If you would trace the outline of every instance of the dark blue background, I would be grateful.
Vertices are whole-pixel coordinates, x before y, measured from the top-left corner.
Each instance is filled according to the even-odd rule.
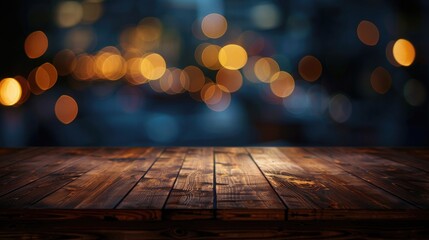
[[[265,38],[270,45],[265,52],[266,56],[272,56],[279,62],[281,69],[291,73],[303,95],[290,96],[295,110],[286,109],[284,105],[268,101],[266,97],[267,85],[245,81],[239,92],[233,94],[230,107],[225,112],[214,112],[185,93],[173,96],[154,92],[148,85],[132,86],[122,81],[112,82],[98,82],[80,87],[72,77],[60,77],[54,88],[40,95],[33,95],[20,107],[0,107],[0,146],[71,145],[113,146],[161,145],[308,145],[391,146],[395,145],[416,146],[427,146],[429,142],[429,107],[427,99],[429,44],[429,1],[395,1],[383,0],[353,1],[331,0],[309,1],[200,1],[209,5],[201,9],[194,0],[174,1],[105,0],[103,17],[91,26],[97,36],[97,41],[87,52],[94,53],[103,47],[109,45],[117,46],[119,34],[124,27],[137,24],[143,17],[152,16],[160,18],[165,27],[176,29],[181,39],[181,54],[178,61],[171,66],[182,67],[196,64],[193,53],[196,46],[203,42],[194,38],[191,31],[192,24],[205,9],[220,9],[231,26],[239,27],[243,30],[253,30]],[[1,1],[1,35],[0,39],[1,55],[0,78],[21,74],[26,76],[34,67],[52,59],[55,53],[64,48],[61,43],[68,29],[57,28],[52,16],[58,1]],[[406,38],[414,44],[417,53],[415,63],[408,68],[392,66],[386,59],[385,49],[388,42],[399,38]],[[262,3],[273,3],[282,15],[280,26],[269,30],[258,30],[251,24],[250,13],[253,7]],[[348,97],[352,105],[352,114],[346,122],[338,123],[331,118],[328,109],[319,112],[316,105],[322,101],[327,101],[336,94],[342,94]],[[23,48],[25,37],[34,30],[44,30],[50,41],[48,52],[40,59],[31,60],[26,57]],[[67,126],[57,120],[53,110],[56,99],[63,94],[73,95],[79,105],[79,114],[76,120]],[[302,57],[309,54],[317,56],[323,65],[322,77],[313,84],[300,79],[296,65]],[[368,88],[371,71],[379,66],[386,68],[392,76],[392,87],[386,94],[380,95]],[[356,27],[364,18],[376,24],[380,32],[380,40],[375,47],[366,46],[360,42],[356,35]],[[404,85],[410,79],[415,79],[424,84],[426,99],[420,106],[411,106],[404,97]],[[321,90],[320,96],[305,95],[311,89]],[[212,77],[215,72],[206,70],[207,75]],[[297,24],[290,21],[294,18],[299,20]]]

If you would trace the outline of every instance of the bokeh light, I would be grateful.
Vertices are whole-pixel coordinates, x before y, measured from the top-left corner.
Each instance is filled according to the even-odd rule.
[[[257,68],[255,68],[256,62],[261,58],[258,56],[250,56],[246,64],[243,68],[242,70],[245,77],[248,81],[256,83],[260,81],[256,75],[255,71],[256,71]]]
[[[352,105],[348,97],[342,94],[337,94],[331,98],[329,106],[329,111],[331,118],[335,121],[339,123],[343,123],[347,121],[350,117],[352,113]]]
[[[78,54],[79,53],[83,53],[88,50],[95,46],[96,42],[96,35],[93,29],[89,27],[76,27],[67,32],[64,41],[64,46],[69,49]]]
[[[87,54],[81,54],[77,56],[76,61],[76,65],[72,73],[72,74],[76,79],[81,80],[88,80],[92,79],[95,75],[95,64],[94,57]]]
[[[166,70],[164,75],[159,79],[160,89],[161,87],[162,91],[168,94],[176,94],[180,93],[184,91],[184,89],[181,83],[180,77],[182,76],[182,70],[177,68],[170,68]]]
[[[90,24],[95,22],[102,16],[103,12],[103,6],[101,1],[95,0],[97,1],[91,0],[87,0],[82,3],[82,22],[86,24]]]
[[[22,89],[20,84],[16,79],[12,78],[5,78],[0,81],[0,103],[5,106],[11,106],[17,104],[20,99],[22,95]]]
[[[125,78],[132,84],[137,85],[145,83],[149,80],[141,74],[141,66],[142,58],[138,57],[131,57],[133,58],[129,58],[126,62],[127,70]]]
[[[217,13],[213,13],[204,17],[201,24],[201,28],[204,35],[210,38],[215,39],[219,38],[224,35],[227,29],[227,25],[228,25],[226,20],[225,17]]]
[[[106,58],[103,64],[102,69],[104,77],[109,80],[117,80],[121,78],[125,75],[126,71],[126,65],[125,61],[121,55],[117,54],[112,54]]]
[[[166,69],[166,63],[163,57],[160,55],[156,53],[151,53],[149,54],[148,54],[142,59],[140,67],[141,71],[141,74],[146,78],[150,80],[155,80],[161,78],[164,73],[165,73]]]
[[[261,29],[271,29],[275,28],[279,26],[281,22],[281,13],[277,7],[273,4],[269,3],[265,3],[254,6],[251,10],[251,18],[256,27],[260,28]]]
[[[125,60],[120,54],[120,52],[116,47],[109,46],[101,49],[95,57],[95,73],[98,78],[110,80],[117,80],[121,78],[126,74],[127,68]]]
[[[306,144],[325,145],[338,144],[427,145],[428,118],[427,61],[426,6],[422,1],[410,2],[405,6],[390,0],[376,3],[331,1],[290,3],[281,1],[148,1],[59,0],[46,2],[29,1],[24,4],[16,1],[8,2],[4,12],[2,47],[3,59],[0,78],[14,78],[20,84],[0,84],[3,91],[0,106],[14,106],[0,108],[1,131],[0,142],[13,146],[29,144],[148,145],[156,144],[193,145],[205,144],[280,145]],[[79,103],[79,119],[69,127],[51,123],[54,112],[52,107],[62,94],[70,95]],[[17,97],[16,88],[21,90],[21,97]],[[16,91],[4,92],[7,87]],[[170,136],[166,128],[174,132]]]
[[[247,60],[247,54],[244,48],[238,45],[234,44],[230,44],[221,48],[219,52],[219,61],[222,66],[227,69],[234,70],[236,70],[240,69],[246,64]]]
[[[272,76],[281,70],[277,62],[273,59],[268,57],[264,57],[257,60],[254,66],[254,72],[256,77],[262,82],[269,82],[273,80]]]
[[[196,92],[198,91],[204,86],[205,82],[205,77],[203,72],[198,67],[194,66],[191,65],[184,68],[180,76],[180,81],[184,89],[185,89],[190,92]]]
[[[365,44],[369,46],[374,46],[378,43],[379,39],[379,32],[377,26],[373,23],[369,21],[365,20],[364,20],[359,23],[359,24],[356,31],[357,31],[357,35],[360,41]]]
[[[221,66],[218,56],[221,48],[220,46],[212,44],[208,44],[210,45],[205,45],[204,49],[202,49],[201,54],[201,61],[202,65],[209,69],[214,70],[216,70],[220,68]]]
[[[57,100],[55,104],[55,114],[58,120],[64,124],[68,124],[74,121],[77,116],[78,112],[78,105],[76,101],[71,96],[65,95],[61,95]]]
[[[370,80],[373,90],[380,94],[384,94],[385,93],[390,89],[392,80],[391,81],[391,77],[390,73],[384,68],[382,67],[378,67],[372,72]]]
[[[161,22],[158,18],[152,17],[146,17],[141,20],[137,26],[131,26],[124,29],[120,35],[119,41],[122,48],[127,51],[131,51],[143,53],[158,50],[160,46],[161,42],[161,38],[163,31],[163,27]],[[177,44],[177,41],[169,45],[169,49],[173,49],[173,44]],[[166,41],[166,35],[164,39]]]
[[[41,66],[37,68],[35,76],[35,80],[38,87],[42,90],[47,90],[53,87],[57,81],[58,76],[56,68],[50,63],[45,63],[41,65]]]
[[[279,97],[285,98],[292,94],[293,91],[295,87],[295,82],[293,78],[289,73],[284,71],[281,71],[276,73],[272,76],[272,80],[270,82],[270,87],[273,94]]]
[[[71,27],[76,25],[82,20],[83,16],[83,8],[81,3],[76,1],[63,1],[58,4],[56,11],[56,21],[58,26],[61,27],[68,28],[66,27]]]
[[[161,87],[160,81],[158,80],[154,80],[156,81],[150,81],[148,82],[150,87],[153,88],[151,89],[158,93],[164,93],[163,89]],[[168,72],[169,71],[167,68],[165,72]],[[165,75],[164,73],[163,77]]]
[[[207,46],[211,45],[207,43],[201,43],[203,44],[199,44],[195,49],[194,54],[194,58],[199,65],[201,66],[205,66],[202,60],[202,56],[203,52]],[[217,56],[216,57],[217,59]]]
[[[212,82],[209,82],[202,88],[201,93],[201,98],[204,103],[211,109],[218,112],[223,111],[229,107],[231,100],[231,96],[229,92],[227,92],[223,91],[224,87],[216,84]]]
[[[25,52],[27,56],[31,59],[37,58],[41,56],[45,53],[48,48],[48,39],[45,33],[41,31],[35,31],[28,35],[25,41],[24,46]]]
[[[201,98],[205,103],[209,103],[213,104],[218,102],[221,99],[222,91],[216,84],[211,81],[210,81],[206,83],[201,90],[200,95],[201,93]]]
[[[143,49],[143,44],[141,44],[141,39],[139,39],[139,33],[136,27],[132,26],[133,27],[128,27],[123,30],[120,35],[119,40],[120,42],[120,46],[124,49],[128,51],[139,50]]]
[[[147,42],[151,42],[159,40],[161,36],[162,32],[162,24],[160,20],[156,18],[152,17],[149,17],[142,19],[137,26],[138,34],[139,39],[143,40],[147,45]]]
[[[243,83],[243,79],[241,73],[237,70],[230,70],[222,68],[217,72],[216,77],[216,82],[221,89],[224,91],[232,93],[238,91],[241,87]]]
[[[225,111],[230,105],[231,101],[231,97],[230,93],[226,92],[222,92],[222,94],[219,100],[215,103],[206,102],[207,107],[214,111],[219,112]]]
[[[399,39],[394,43],[393,50],[393,55],[395,59],[400,65],[405,66],[410,66],[414,61],[416,53],[415,54],[415,49],[412,43],[409,41],[405,39]]]
[[[306,56],[304,56],[300,61],[298,67],[299,72],[302,78],[307,81],[312,82],[316,81],[321,76],[322,72],[322,65],[320,61],[315,57],[310,55]]]

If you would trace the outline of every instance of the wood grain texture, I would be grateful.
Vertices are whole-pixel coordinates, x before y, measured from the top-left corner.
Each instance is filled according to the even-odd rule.
[[[224,147],[219,153],[215,148],[216,184],[217,206],[217,218],[227,220],[256,220],[261,219],[280,220],[285,218],[285,207],[272,188],[253,161],[247,152],[241,153],[235,148],[231,148],[226,151]]]
[[[411,154],[411,155],[419,158],[420,160],[425,161],[429,161],[429,149],[427,148],[414,148],[406,147],[408,148],[403,147],[401,148],[392,148],[395,150],[407,153],[407,154]],[[407,163],[406,161],[403,163]]]
[[[429,173],[429,165],[427,161],[428,160],[427,156],[424,151],[417,152],[415,151],[410,151],[398,150],[390,148],[366,148],[361,150],[362,152],[366,152],[367,154],[371,154],[375,156],[387,159],[401,164],[405,164],[409,166]]]
[[[0,158],[6,155],[7,155],[18,152],[19,151],[24,149],[22,148],[0,148]]]
[[[351,148],[331,148],[327,149],[321,148],[308,148],[308,150],[320,157],[335,164],[343,169],[388,192],[414,205],[419,208],[425,209],[429,209],[429,182],[428,173],[410,166],[362,152]]]
[[[213,218],[214,192],[213,185],[214,175],[214,162],[213,147],[206,147],[204,148],[190,148],[187,150],[187,154],[174,186],[166,204],[165,209],[170,210],[165,212],[169,219],[181,220],[190,219],[204,219]],[[186,211],[181,211],[181,209],[186,209]]]
[[[57,171],[71,164],[70,160],[76,157],[70,153],[69,149],[62,148],[45,150],[41,149],[36,149],[25,155],[28,159],[22,159],[19,161],[2,168],[1,167],[1,172],[5,174],[1,177],[0,188],[0,196],[1,196],[20,188],[48,175],[49,174]],[[22,154],[18,154],[18,158],[22,158]]]
[[[10,150],[6,149],[2,149],[3,153],[0,157],[0,170],[3,170],[3,168],[14,163],[19,162],[38,155],[41,154],[46,153],[49,151],[53,150],[53,148],[45,148],[29,147],[27,148],[18,148]],[[0,175],[1,177],[1,172]]]
[[[223,147],[172,147],[164,148],[142,147],[109,147],[99,148],[75,147],[50,148],[0,149],[0,194],[0,222],[10,220],[32,224],[38,221],[58,221],[63,224],[84,221],[119,222],[138,222],[137,227],[155,220],[160,224],[153,227],[161,231],[173,231],[163,226],[164,222],[211,222],[262,221],[275,222],[312,220],[323,221],[429,221],[429,174],[426,170],[429,163],[429,150],[425,148],[345,148],[341,147],[325,148],[292,148],[262,147],[239,148]],[[218,236],[217,229],[203,234],[203,237]],[[185,228],[196,238],[200,232]],[[167,236],[165,232],[154,233]]]
[[[275,190],[279,195],[290,211],[293,209],[303,209],[308,210],[321,209],[318,197],[314,192],[324,190],[325,186],[316,182],[314,178],[300,166],[291,161],[282,153],[276,148],[268,148],[254,147],[252,148],[247,148],[251,156]]]
[[[312,175],[317,176],[331,182],[332,187],[343,192],[337,195],[343,195],[353,199],[353,207],[349,206],[343,206],[347,209],[398,209],[416,209],[416,207],[397,197],[365,181],[361,178],[346,171],[334,163],[331,162],[312,154],[311,151],[306,151],[305,148],[289,148],[278,148],[293,161],[308,171]]]
[[[117,149],[104,149],[98,153],[100,156],[95,155],[85,161],[96,161],[97,167],[87,172],[72,182],[38,202],[32,207],[39,208],[54,208],[77,209],[85,208],[94,209],[113,208],[121,201],[123,197],[145,173],[162,150],[157,148],[119,148]]]
[[[66,163],[63,164],[61,168],[56,171],[54,171],[45,176],[18,189],[10,193],[0,197],[0,208],[12,208],[16,209],[29,207],[43,198],[67,184],[73,181],[97,165],[94,161],[88,161],[84,159],[89,155],[96,150],[88,150],[81,154],[76,154],[77,150],[72,152],[76,153],[70,156]]]
[[[117,207],[120,209],[156,209],[161,210],[165,203],[175,182],[182,165],[187,152],[187,148],[167,148],[160,156],[147,173],[135,186]]]
[[[370,218],[375,219],[379,218],[384,219],[388,217],[395,218],[403,218],[409,216],[409,212],[405,211],[401,214],[388,212],[386,209],[415,209],[415,207],[395,196],[389,194],[357,177],[346,172],[334,164],[325,161],[312,155],[300,148],[282,148],[274,149],[261,148],[257,149],[249,149],[257,163],[288,206],[288,215],[289,219],[349,219]],[[361,215],[357,214],[349,214],[354,209],[361,209]],[[262,152],[262,157],[257,154]],[[265,158],[268,154],[268,160]]]
[[[77,221],[75,222],[91,220],[100,220],[108,222],[116,222],[121,221],[125,222],[136,221],[146,221],[159,220],[161,216],[159,211],[155,209],[133,209],[129,210],[125,209],[30,209],[19,209],[12,208],[8,209],[0,209],[0,221],[14,221],[21,222],[42,221],[40,222],[49,221],[54,221],[58,222],[65,221]]]

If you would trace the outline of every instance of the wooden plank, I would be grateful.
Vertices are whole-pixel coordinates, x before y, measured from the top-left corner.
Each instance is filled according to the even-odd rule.
[[[20,148],[15,151],[10,152],[0,156],[0,176],[3,175],[2,171],[5,167],[15,163],[18,163],[25,160],[29,158],[36,157],[37,155],[46,153],[50,151],[54,150],[54,148],[42,147],[44,148],[33,147],[30,147],[26,148]]]
[[[204,221],[233,220],[284,220],[287,213],[289,220],[319,219],[330,220],[428,220],[429,177],[422,164],[428,151],[424,149],[402,151],[374,148],[249,148],[168,148],[164,151],[157,148],[53,148],[45,153],[42,147],[38,154],[16,160],[0,169],[5,175],[0,178],[0,191],[11,187],[0,199],[0,219],[21,218],[28,213],[28,220],[44,217],[48,219],[95,219],[105,221],[140,220],[158,220],[162,219],[177,220],[208,219]],[[4,151],[0,158],[17,152]],[[286,210],[282,200],[291,208]],[[388,157],[399,156],[393,160]]]
[[[226,153],[243,154],[248,154],[248,153],[245,148],[239,147],[216,147],[215,149],[216,153]]]
[[[94,158],[98,160],[99,166],[87,172],[74,181],[48,196],[37,203],[32,207],[39,208],[87,209],[110,209],[115,207],[135,184],[146,172],[162,151],[162,149],[156,148],[108,148],[98,156],[94,154]]]
[[[4,156],[5,155],[12,154],[10,153],[15,153],[19,151],[21,151],[24,149],[22,148],[0,148],[0,158]]]
[[[415,208],[400,199],[374,187],[361,179],[347,173],[333,164],[327,163],[320,159],[314,157],[298,148],[248,148],[258,165],[270,181],[274,188],[288,205],[288,219],[369,219],[383,219],[390,218],[391,214],[395,218],[403,218],[409,216],[409,211],[402,214],[394,214],[385,210],[391,207],[410,209]]]
[[[232,148],[227,153],[224,147],[220,153],[215,148],[215,169],[217,209],[217,218],[224,220],[285,220],[285,207],[270,185],[250,157],[248,153],[237,153],[237,148]]]
[[[425,159],[425,155],[418,152],[410,151],[403,151],[395,149],[389,148],[367,148],[363,150],[368,154],[370,154],[406,165],[410,166],[429,173],[429,163],[427,160],[428,158]]]
[[[404,148],[395,148],[396,150],[405,151],[417,157],[418,157],[423,160],[429,161],[429,148],[406,148],[402,147]]]
[[[277,148],[263,147],[254,147],[250,148],[247,148],[251,156],[275,190],[279,195],[288,208],[288,212],[295,210],[307,209],[311,210],[320,209],[320,202],[324,199],[319,199],[315,191],[320,191],[327,187],[321,184],[320,184],[307,172],[298,165],[285,157]],[[308,191],[303,191],[304,189],[308,189]]]
[[[153,165],[147,173],[135,186],[117,207],[119,209],[154,209],[158,210],[159,218],[161,218],[162,209],[171,191],[186,155],[187,148],[167,148]]]
[[[425,167],[423,168],[426,172],[427,171],[427,167],[425,166],[429,165],[429,148],[421,148],[402,147],[399,147],[395,148],[391,148],[393,149],[404,154],[410,155],[414,158],[417,158],[417,160],[415,161],[424,162]],[[403,164],[407,164],[406,162]]]
[[[414,209],[416,207],[387,192],[369,183],[358,177],[347,172],[334,163],[322,159],[301,148],[292,148],[280,148],[281,151],[293,161],[300,164],[300,166],[307,170],[310,174],[329,179],[339,188],[343,186],[347,187],[343,191],[345,190],[344,195],[358,199],[357,206],[355,209]]]
[[[139,221],[137,222],[155,220],[159,219],[159,214],[155,210],[149,209],[136,209],[132,210],[122,209],[60,209],[56,208],[38,209],[22,209],[9,208],[0,210],[0,221],[23,221],[27,222],[36,221],[38,222],[53,221],[57,223],[65,222],[69,223],[75,221],[79,223],[83,221],[92,221],[100,220],[106,222],[117,222],[122,221],[126,222],[135,221]]]
[[[358,176],[370,183],[375,185],[395,195],[420,208],[429,209],[429,177],[427,173],[412,167],[369,154],[363,153],[352,148],[305,148],[309,151],[317,156],[333,163],[354,175]]]
[[[0,197],[0,208],[12,208],[16,209],[29,207],[51,193],[57,190],[76,179],[91,169],[99,165],[98,162],[91,159],[90,155],[98,150],[93,149],[84,151],[72,150],[74,154],[67,161],[62,168],[45,176],[10,193]]]
[[[165,214],[170,219],[178,220],[201,219],[213,218],[214,191],[213,187],[214,173],[214,162],[213,147],[204,147],[202,148],[189,148],[187,154],[172,191],[167,201],[165,208],[171,211],[165,211]]]
[[[33,182],[43,177],[64,167],[64,164],[69,164],[68,161],[74,158],[74,154],[70,154],[70,149],[64,148],[52,148],[49,150],[40,149],[35,156],[19,161],[2,168],[1,170],[4,174],[0,180],[0,197],[15,190]],[[40,154],[41,151],[45,153]]]

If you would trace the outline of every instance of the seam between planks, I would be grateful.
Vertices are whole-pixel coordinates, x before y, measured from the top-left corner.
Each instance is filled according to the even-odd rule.
[[[69,184],[70,184],[79,179],[87,173],[94,169],[98,167],[99,166],[95,166],[90,168],[86,171],[84,171],[82,175],[81,175],[75,179],[69,182],[68,182],[60,187],[41,198],[36,201],[29,206],[31,206],[35,205],[47,197],[53,194]],[[96,153],[101,149],[105,149],[103,148],[104,147],[93,150],[85,155],[78,157],[80,158],[75,159],[75,161],[79,161],[86,157],[91,155],[92,154]],[[62,168],[50,173],[36,180],[37,181],[43,178],[48,176],[53,173],[63,170],[63,168]],[[34,181],[27,184],[26,185],[33,183]],[[21,188],[25,186],[20,187]]]
[[[249,152],[247,147],[243,148],[245,149],[247,153],[250,157],[251,159],[257,167],[259,171],[260,171],[262,175],[268,183],[271,188],[275,193],[276,195],[280,200],[283,204],[285,208],[285,219],[283,220],[287,221],[288,219],[288,212],[289,208],[286,203],[283,199],[275,189],[272,185],[270,181],[268,179],[265,174],[261,169],[257,163],[254,159],[251,153]]]
[[[45,198],[52,194],[61,189],[65,186],[75,181],[85,174],[97,167],[98,166],[93,166],[95,167],[90,168],[86,171],[84,171],[82,175],[78,177],[71,181],[67,182],[63,185],[50,192],[46,194],[42,197],[36,201],[29,205],[31,206],[35,205],[41,201]],[[43,179],[41,178],[37,180]],[[49,175],[45,176],[46,177]]]
[[[37,181],[50,175],[59,171],[63,170],[65,167],[61,168],[60,168],[52,172],[49,172],[44,175],[43,175],[38,178],[23,185],[8,192],[1,195],[0,196],[1,197],[5,196],[24,187]],[[82,156],[77,159],[74,159],[74,161],[78,161],[84,157]],[[63,163],[61,164],[66,164],[67,161],[66,161]],[[8,176],[6,175],[5,175],[3,176]],[[47,165],[49,165],[48,163]],[[45,164],[44,166],[46,166]]]
[[[182,169],[187,156],[189,151],[189,149],[187,146],[186,151],[186,152],[182,160],[182,164],[180,166],[179,171],[178,171],[175,179],[173,183],[171,188],[170,188],[169,192],[161,209],[163,211],[164,211],[170,196],[172,191],[173,191],[175,185],[177,181],[179,175]],[[164,214],[162,214],[161,217],[161,219],[164,219]]]
[[[389,194],[404,201],[409,204],[419,209],[424,209],[420,207],[419,208],[418,204],[414,203],[411,201],[405,199],[395,194],[384,188],[379,186],[372,182],[367,180],[352,172],[344,168],[338,164],[335,164],[337,167],[350,174],[362,180],[379,189],[380,189],[388,194]],[[304,148],[303,150],[310,154],[311,154],[320,158],[324,159],[324,161],[331,161],[324,158],[326,157],[321,156],[318,154],[316,154]],[[356,168],[360,168],[359,166]]]
[[[217,215],[217,195],[216,186],[217,188],[216,179],[216,166],[215,147],[212,147],[213,163],[213,198],[213,219],[216,219]]]
[[[37,155],[32,155],[24,157],[23,158],[18,160],[13,160],[15,161],[9,163],[1,167],[3,168],[7,167],[11,167],[11,166],[19,163],[23,161],[27,160],[31,158],[36,157],[42,154],[44,154],[48,152],[51,152],[57,148],[47,147],[46,150],[46,152],[35,154]],[[44,149],[46,148],[41,147],[34,147],[36,148],[32,148],[29,152],[29,154],[33,153],[40,149]],[[11,153],[15,155],[19,153],[19,152],[15,153]],[[12,157],[14,156],[10,156],[8,157]],[[6,157],[4,156],[3,156],[1,157]],[[3,175],[1,176],[6,176],[4,175]]]
[[[426,173],[429,173],[429,171],[422,168],[414,165],[412,164],[407,164],[407,161],[404,162],[387,156],[383,156],[381,152],[380,156],[378,153],[374,153],[370,155],[373,155],[374,157],[378,157],[383,159],[386,160],[401,164],[411,168],[418,169],[416,170],[422,171]],[[393,148],[386,148],[389,150],[393,152],[398,152],[404,155],[408,155],[416,159],[422,160],[418,156],[411,154],[407,153],[403,153],[398,151]],[[372,149],[379,150],[379,149],[373,147]]]
[[[117,208],[122,202],[131,192],[137,185],[146,175],[151,169],[152,167],[158,160],[164,152],[166,148],[163,148],[162,150],[154,160],[147,170],[146,171],[134,184],[127,192],[118,202],[113,208],[113,209],[117,209]]]

